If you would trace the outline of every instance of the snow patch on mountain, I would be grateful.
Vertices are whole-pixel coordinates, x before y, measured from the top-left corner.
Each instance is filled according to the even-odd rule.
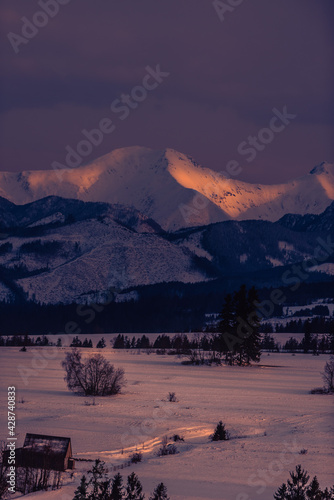
[[[249,254],[243,254],[241,255],[240,256],[240,263],[243,264],[246,262],[247,262],[249,256],[247,255]]]
[[[285,265],[284,264],[284,262],[282,260],[274,258],[270,256],[266,256],[266,260],[271,263],[273,267],[277,267]]]
[[[189,249],[194,255],[205,258],[209,261],[212,261],[213,257],[210,253],[205,250],[202,245],[202,235],[200,232],[196,232],[191,234],[186,238],[182,240],[182,247],[185,248]]]
[[[48,266],[49,270],[37,275],[17,280],[17,282],[32,300],[44,303],[68,303],[75,300],[81,302],[106,293],[109,288],[120,290],[140,285],[174,281],[189,282],[199,282],[207,279],[204,273],[196,269],[193,264],[191,252],[175,245],[164,239],[150,233],[138,233],[121,226],[111,219],[101,223],[91,220],[76,223],[56,229],[46,236],[40,237],[41,242],[52,241],[63,243],[62,251],[53,258],[47,256],[43,258],[37,255],[21,254],[19,262],[30,270]],[[13,251],[18,252],[21,242],[16,238],[7,240],[13,244]],[[2,260],[10,266],[10,255]],[[25,242],[36,240],[36,238],[28,238]]]
[[[57,222],[63,223],[65,220],[65,218],[63,214],[59,212],[56,213],[51,215],[47,217],[40,219],[37,221],[29,225],[28,227],[36,227],[45,225]]]
[[[280,250],[291,251],[295,251],[294,246],[290,244],[287,242],[283,241],[279,241],[278,244],[278,246]]]
[[[314,272],[319,272],[324,273],[328,275],[334,275],[334,263],[322,263],[324,264],[317,265],[310,268],[309,267],[309,271]]]

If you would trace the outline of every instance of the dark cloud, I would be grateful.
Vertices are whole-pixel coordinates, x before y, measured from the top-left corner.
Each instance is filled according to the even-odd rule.
[[[82,128],[93,128],[101,117],[108,116],[110,103],[142,81],[146,66],[160,64],[163,70],[170,72],[170,77],[142,103],[92,155],[91,159],[114,148],[138,144],[156,148],[173,147],[191,155],[204,165],[217,169],[234,157],[239,143],[269,123],[272,108],[287,105],[297,119],[243,171],[242,178],[272,182],[303,174],[324,159],[333,161],[334,100],[333,95],[333,32],[334,6],[332,0],[279,0],[246,0],[221,22],[210,0],[171,0],[167,2],[152,0],[112,2],[105,0],[72,0],[32,39],[15,54],[7,38],[7,32],[21,33],[23,15],[30,19],[39,8],[38,3],[19,0],[2,0],[1,9],[3,46],[2,51],[1,150],[1,170],[17,170],[29,168],[49,168],[52,161],[62,158],[65,145],[78,142]]]

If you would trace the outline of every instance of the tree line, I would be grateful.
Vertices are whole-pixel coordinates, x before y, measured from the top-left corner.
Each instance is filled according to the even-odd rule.
[[[80,484],[76,490],[73,500],[144,500],[145,496],[142,485],[137,475],[133,471],[127,478],[127,482],[123,486],[123,478],[119,472],[112,479],[108,477],[108,470],[104,462],[97,459],[88,474],[81,477]],[[148,500],[170,500],[167,494],[167,488],[163,483],[159,483]]]
[[[11,291],[13,299],[0,302],[0,335],[26,334],[63,334],[66,323],[75,321],[78,325],[78,333],[87,335],[106,332],[113,333],[144,332],[151,333],[204,331],[207,326],[207,314],[219,311],[227,293],[233,293],[240,280],[219,279],[197,284],[169,283],[135,287],[138,297],[134,300],[118,302],[89,304],[84,306],[75,303],[69,304],[40,304],[28,299],[26,294],[16,283],[17,279],[39,273],[43,270],[29,272],[25,267],[15,266],[10,269],[0,266],[0,281]],[[305,283],[300,286],[297,295],[288,288],[282,288],[282,292],[286,298],[285,304],[307,304],[320,297],[334,297],[326,282],[322,283]],[[263,288],[259,292],[260,300],[266,300],[272,294],[272,288]],[[282,315],[282,305],[275,305],[271,315],[275,317]],[[94,317],[90,311],[95,306]],[[81,312],[78,316],[78,307]]]
[[[306,329],[310,329],[314,333],[330,333],[334,331],[334,317],[326,318],[322,316],[318,316],[311,319],[304,320],[300,319],[287,321],[285,325],[281,324],[276,324],[275,329],[276,333],[304,333]],[[265,325],[262,326],[265,328]]]

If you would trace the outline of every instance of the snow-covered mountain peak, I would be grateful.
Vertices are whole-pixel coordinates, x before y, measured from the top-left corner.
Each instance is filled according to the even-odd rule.
[[[126,205],[134,208],[156,221],[165,229],[172,230],[191,225],[203,225],[230,219],[264,219],[273,221],[277,220],[287,213],[305,214],[310,213],[322,213],[334,198],[334,187],[333,164],[323,163],[314,168],[311,173],[288,183],[275,185],[250,184],[236,179],[227,179],[219,173],[202,166],[189,156],[169,148],[160,151],[138,146],[134,146],[115,150],[85,165],[74,168],[28,171],[19,173],[0,172],[0,195],[8,200],[17,204],[25,204],[51,195],[87,201]]]

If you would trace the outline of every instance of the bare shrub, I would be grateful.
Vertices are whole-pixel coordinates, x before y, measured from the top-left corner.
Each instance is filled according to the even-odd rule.
[[[167,399],[170,402],[177,402],[177,400],[175,392],[169,392]]]
[[[334,391],[334,356],[331,356],[329,361],[327,362],[326,362],[322,376],[324,382],[325,390],[329,393],[333,393]]]
[[[125,384],[124,373],[124,369],[115,369],[113,365],[105,358],[100,354],[92,355],[82,362],[81,354],[76,347],[72,351],[67,353],[65,360],[62,362],[62,366],[65,370],[66,374],[64,378],[69,389],[76,393],[88,396],[105,396],[118,394]]]
[[[176,442],[184,442],[184,438],[179,435],[180,434],[176,434],[172,436],[173,441]]]
[[[315,388],[310,391],[311,394],[325,394],[328,392],[323,388],[318,388],[320,387],[316,388]]]
[[[138,463],[142,461],[142,454],[137,452],[132,455],[130,459],[131,463],[135,463],[134,464]]]
[[[173,444],[168,444],[170,445],[164,445],[160,448],[158,452],[158,456],[160,456],[173,455],[178,453],[177,447]]]
[[[158,450],[157,455],[160,456],[173,455],[178,453],[177,446],[176,448],[175,444],[168,444],[168,440],[167,436],[165,436],[162,441],[162,445],[160,449]]]

